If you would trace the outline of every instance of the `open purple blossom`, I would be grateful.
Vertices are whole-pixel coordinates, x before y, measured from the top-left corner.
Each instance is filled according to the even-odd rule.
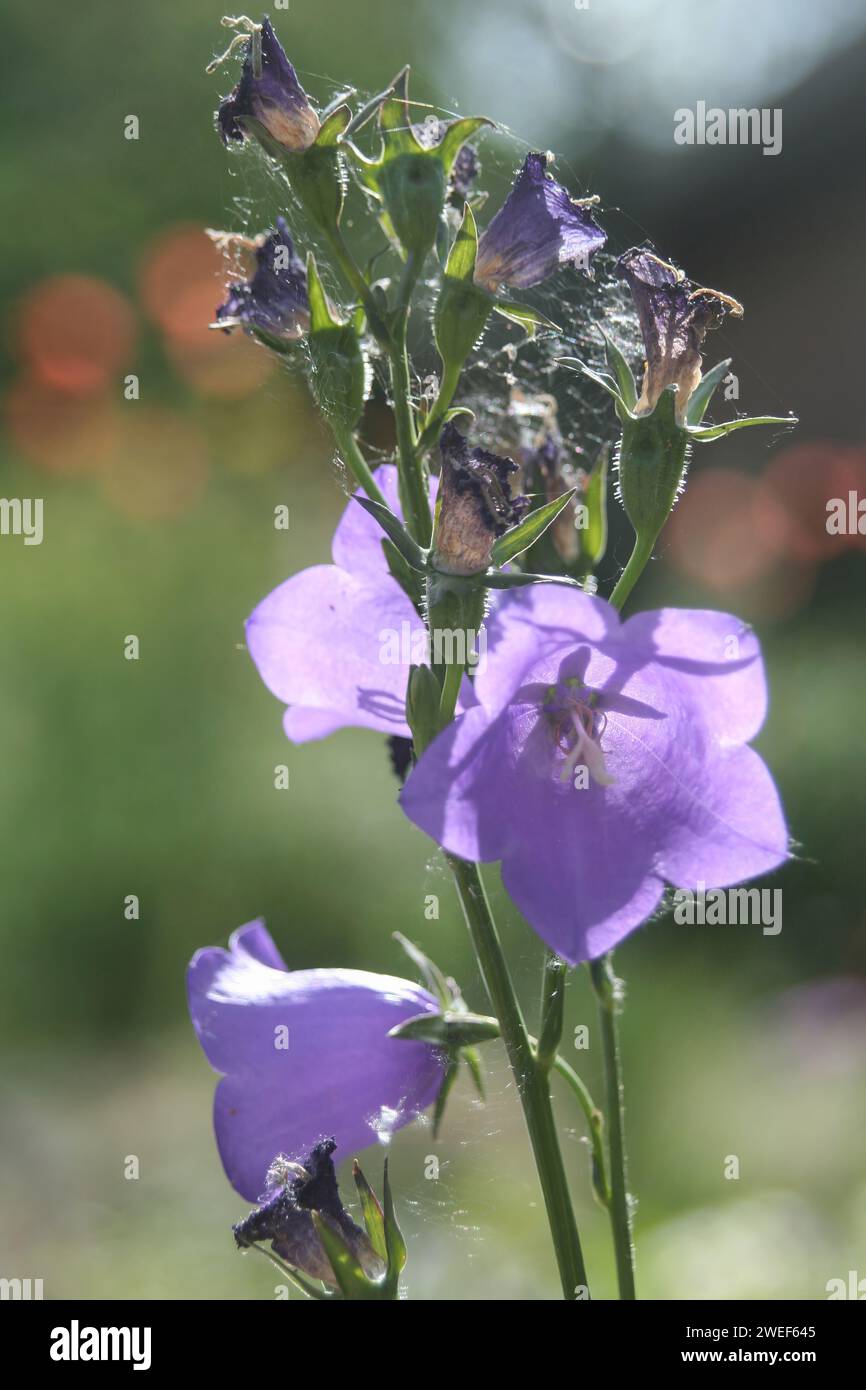
[[[302,1162],[288,1161],[283,1154],[276,1156],[268,1173],[268,1188],[259,1207],[233,1228],[237,1245],[243,1249],[268,1240],[275,1254],[302,1273],[332,1286],[337,1285],[333,1269],[313,1222],[313,1211],[325,1219],[339,1235],[371,1278],[378,1278],[384,1271],[384,1263],[374,1250],[366,1233],[349,1216],[341,1201],[332,1156],[337,1146],[332,1138],[316,1144]]]
[[[529,507],[529,498],[513,495],[511,485],[520,468],[514,461],[480,448],[471,448],[452,420],[444,427],[440,440],[442,470],[433,547],[436,566],[443,572],[459,575],[471,575],[485,571],[490,565],[492,548],[497,536],[518,523]]]
[[[241,326],[248,331],[257,331],[284,341],[298,340],[309,330],[310,312],[304,263],[296,253],[285,218],[278,216],[274,230],[256,239],[255,246],[256,270],[249,281],[236,283],[229,288],[226,301],[216,310],[217,324],[227,331],[236,326]]]
[[[592,255],[605,244],[606,234],[595,220],[592,210],[598,199],[572,200],[566,189],[546,173],[546,155],[538,153],[529,153],[506,201],[480,236],[474,277],[477,284],[493,294],[501,285],[523,289],[539,284],[562,266],[571,264],[589,274]]]
[[[298,152],[307,149],[315,142],[320,126],[319,119],[297,77],[296,72],[277,38],[269,19],[264,16],[261,26],[253,26],[254,31],[247,40],[241,78],[229,96],[221,101],[218,111],[218,125],[223,143],[245,139],[244,118],[251,118],[259,122],[273,139],[288,150]],[[260,45],[260,70],[257,74],[256,47]]]
[[[289,706],[284,717],[285,734],[296,744],[319,738],[343,727],[356,726],[404,737],[410,735],[405,719],[405,697],[410,666],[424,650],[425,628],[413,605],[388,570],[382,546],[382,532],[377,522],[355,501],[350,501],[337,527],[332,544],[333,565],[317,565],[289,578],[260,603],[246,623],[247,646],[261,677],[272,693]],[[387,464],[378,470],[375,478],[390,507],[399,515],[396,468]]]
[[[389,1030],[417,1014],[438,1012],[439,1004],[426,990],[408,980],[354,970],[330,969],[288,971],[262,921],[250,923],[232,934],[228,950],[212,947],[197,951],[189,967],[187,979],[189,1008],[193,1026],[209,1062],[222,1076],[214,1097],[214,1124],[218,1148],[229,1182],[249,1201],[259,1201],[276,1155],[301,1163],[322,1138],[333,1138],[342,1152],[360,1150],[406,1125],[435,1100],[445,1074],[442,1054],[430,1045],[388,1037]]]
[[[474,682],[478,702],[432,742],[409,777],[400,799],[406,815],[448,851],[471,861],[501,861],[504,886],[530,923],[553,950],[572,963],[600,956],[654,913],[669,883],[683,889],[729,886],[774,868],[786,858],[788,840],[784,817],[772,778],[760,757],[747,744],[763,722],[766,704],[764,671],[757,638],[736,619],[723,613],[667,609],[637,614],[624,622],[604,600],[571,590],[539,585],[511,592],[491,621],[492,654]]]
[[[640,397],[634,410],[638,414],[651,413],[664,389],[673,385],[677,389],[676,416],[682,422],[691,395],[701,378],[701,347],[708,331],[719,326],[726,314],[740,317],[744,311],[737,301],[717,291],[695,286],[676,268],[644,248],[635,248],[623,254],[617,264],[617,272],[628,284],[637,310],[646,356],[646,364]]]

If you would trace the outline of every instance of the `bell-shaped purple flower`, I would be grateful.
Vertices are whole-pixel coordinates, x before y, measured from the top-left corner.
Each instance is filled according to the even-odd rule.
[[[504,885],[532,926],[556,953],[573,963],[602,955],[655,912],[669,883],[683,889],[729,886],[771,869],[786,859],[788,835],[776,788],[761,758],[747,745],[763,721],[766,704],[764,670],[757,639],[735,618],[723,613],[667,609],[637,614],[625,621],[602,599],[553,586],[537,585],[508,593],[491,620],[491,654],[473,683],[479,703],[433,740],[409,777],[400,799],[406,815],[450,852],[472,861],[501,861]]]
[[[277,38],[269,19],[265,17],[247,40],[241,78],[229,96],[221,101],[218,112],[218,127],[224,143],[244,140],[243,118],[249,117],[259,122],[273,139],[289,151],[299,152],[309,148],[316,140],[320,126],[319,119],[300,83],[294,68]],[[258,72],[257,52],[261,52]]]
[[[744,311],[737,301],[720,292],[696,286],[679,270],[644,248],[635,248],[622,255],[617,264],[617,272],[628,284],[637,310],[646,356],[646,364],[640,397],[635,407],[635,414],[646,414],[654,410],[663,390],[671,386],[677,387],[676,415],[680,423],[684,420],[689,399],[700,380],[702,360],[700,350],[707,332],[720,324],[727,313],[740,317]]]
[[[436,1099],[445,1071],[442,1054],[432,1046],[389,1037],[389,1030],[417,1014],[440,1010],[436,999],[420,986],[403,979],[354,970],[320,969],[289,972],[262,922],[253,922],[233,933],[228,950],[207,947],[194,955],[187,976],[189,1009],[195,1031],[209,1062],[222,1076],[215,1095],[214,1122],[218,1148],[229,1181],[247,1200],[258,1201],[276,1155],[301,1163],[320,1140],[333,1138],[342,1153],[360,1150],[409,1123]]]
[[[332,546],[333,565],[317,565],[289,578],[260,603],[246,623],[247,646],[260,675],[271,692],[289,706],[283,719],[286,735],[299,744],[349,726],[373,729],[391,735],[409,737],[405,716],[406,691],[410,666],[424,660],[426,636],[424,626],[413,605],[387,569],[379,524],[355,501],[350,501],[336,530]],[[396,467],[386,465],[377,470],[376,480],[391,509],[400,515]]]
[[[309,330],[310,312],[304,263],[296,253],[285,219],[279,215],[274,230],[257,238],[255,245],[256,270],[249,281],[236,283],[229,288],[227,299],[216,311],[217,325],[227,330],[240,325],[247,331],[257,331],[283,341],[300,339]]]
[[[592,210],[598,199],[572,200],[566,189],[546,173],[546,155],[538,153],[529,153],[506,201],[480,236],[474,277],[477,284],[493,294],[501,285],[523,289],[539,284],[562,266],[569,264],[589,273],[592,255],[605,244],[606,234],[595,220]]]

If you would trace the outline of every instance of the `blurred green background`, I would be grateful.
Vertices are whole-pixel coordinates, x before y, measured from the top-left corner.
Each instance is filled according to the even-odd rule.
[[[233,1252],[229,1226],[245,1209],[223,1178],[209,1126],[213,1081],[185,1017],[184,969],[191,952],[262,914],[291,967],[337,965],[404,972],[391,931],[409,934],[460,980],[472,1006],[485,1007],[449,882],[431,846],[401,817],[382,739],[354,732],[293,749],[243,647],[242,620],[286,574],[323,559],[343,503],[328,444],[299,382],[280,374],[252,344],[204,331],[220,297],[219,262],[200,228],[215,226],[265,225],[278,209],[276,190],[219,146],[210,113],[232,78],[203,71],[226,37],[210,0],[42,9],[11,0],[5,12],[2,145],[7,200],[3,226],[2,496],[45,498],[45,543],[0,536],[0,843],[3,847],[0,1276],[44,1278],[46,1297],[271,1298],[278,1276]],[[313,98],[326,99],[341,82],[376,91],[407,60],[414,65],[414,96],[451,111],[483,111],[535,146],[560,152],[559,170],[601,195],[618,250],[650,234],[661,252],[746,303],[746,318],[717,344],[734,353],[742,411],[799,414],[798,433],[772,440],[739,434],[703,452],[639,601],[727,607],[756,623],[766,650],[773,705],[760,745],[779,782],[800,856],[768,885],[784,888],[784,931],[772,938],[753,927],[684,928],[662,919],[636,933],[617,954],[629,991],[623,1029],[640,1292],[647,1297],[824,1298],[827,1279],[866,1273],[866,922],[863,539],[826,536],[825,499],[864,484],[862,345],[866,11],[838,0],[612,3],[576,10],[570,0],[440,0],[439,4],[294,0],[274,21]],[[491,1048],[488,1105],[459,1088],[441,1139],[416,1125],[394,1141],[394,1178],[410,1242],[410,1296],[461,1299],[553,1297],[557,1286],[518,1108],[502,1058]],[[696,103],[783,109],[784,151],[674,145],[673,111]],[[567,1156],[596,1294],[614,1294],[605,1220],[590,1201],[580,1119],[560,1097]],[[530,1008],[539,992],[540,949],[515,912],[502,909],[510,954]],[[585,978],[576,972],[569,1025],[594,1021]],[[625,561],[626,533],[617,525],[602,580]],[[599,1090],[597,1051],[574,1055]],[[273,789],[274,764],[290,765],[291,791]],[[289,533],[273,530],[274,506],[291,507]],[[424,920],[427,893],[440,894],[440,921]],[[139,376],[140,400],[124,400],[126,374]],[[124,920],[126,895],[139,895],[140,920]],[[139,636],[139,661],[123,659],[126,635]],[[439,1180],[425,1180],[423,1158],[439,1156]],[[368,433],[388,443],[375,402]],[[124,1179],[126,1156],[139,1156],[140,1179]],[[139,116],[140,139],[123,138],[128,115]],[[740,1157],[739,1181],[723,1177],[730,1154]]]

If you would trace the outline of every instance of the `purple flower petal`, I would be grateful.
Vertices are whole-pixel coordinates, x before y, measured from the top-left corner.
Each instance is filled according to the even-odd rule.
[[[353,970],[287,971],[262,922],[254,922],[233,933],[229,950],[208,947],[195,954],[188,971],[188,1002],[193,1025],[210,1064],[223,1075],[215,1093],[214,1118],[217,1144],[229,1182],[247,1199],[256,1202],[264,1190],[269,1166],[279,1153],[301,1163],[320,1138],[334,1138],[342,1154],[355,1153],[409,1123],[435,1099],[445,1073],[441,1053],[428,1045],[389,1038],[388,1031],[415,1014],[439,1011],[436,999],[418,985],[400,978]]]
[[[300,743],[351,725],[401,736],[410,735],[405,720],[405,698],[410,664],[417,663],[425,641],[425,628],[414,607],[388,571],[382,547],[382,532],[377,522],[353,499],[348,505],[337,528],[333,544],[334,565],[315,566],[289,578],[260,603],[246,624],[247,646],[261,676],[271,692],[290,706],[283,725],[290,740]],[[388,464],[377,471],[377,481],[398,516],[396,469]]]
[[[565,189],[546,173],[546,155],[531,152],[527,157],[507,200],[480,237],[475,272],[475,282],[492,293],[502,285],[517,288],[527,288],[542,282],[561,266],[571,264],[589,273],[592,255],[604,245],[607,236],[594,219],[592,209],[596,199],[572,200]]]
[[[763,668],[756,639],[729,615],[663,610],[620,622],[614,610],[598,598],[535,585],[504,597],[491,624],[491,653],[474,686],[480,704],[434,740],[408,778],[400,800],[407,815],[450,852],[474,861],[502,860],[503,883],[534,928],[553,949],[573,963],[600,955],[652,914],[668,882],[680,887],[725,886],[774,868],[787,857],[787,831],[775,787],[761,759],[744,744],[760,725],[765,705]]]

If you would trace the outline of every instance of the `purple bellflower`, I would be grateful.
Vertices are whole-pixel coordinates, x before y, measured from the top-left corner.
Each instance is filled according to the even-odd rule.
[[[354,970],[328,969],[288,971],[262,921],[242,927],[231,936],[229,949],[205,948],[195,954],[187,975],[189,1009],[193,1026],[209,1062],[222,1076],[215,1094],[214,1123],[218,1148],[229,1182],[246,1199],[258,1202],[277,1154],[300,1163],[319,1140],[333,1138],[341,1152],[360,1150],[406,1125],[435,1100],[445,1073],[443,1054],[429,1044],[388,1037],[389,1030],[419,1013],[440,1011],[436,998],[408,980]]]
[[[646,354],[646,364],[640,397],[634,408],[636,414],[648,414],[654,410],[663,391],[670,386],[677,387],[676,414],[679,423],[683,422],[690,397],[701,378],[701,347],[708,331],[719,326],[726,314],[739,317],[744,311],[737,301],[719,292],[693,285],[682,272],[645,249],[637,248],[625,253],[617,262],[617,273],[628,283],[637,311]]]
[[[529,153],[508,197],[479,238],[474,278],[476,283],[492,294],[502,285],[523,289],[539,284],[562,266],[570,264],[589,273],[592,255],[604,245],[607,235],[596,222],[592,210],[598,199],[572,200],[566,189],[546,173],[546,155]]]
[[[370,1278],[378,1278],[384,1273],[384,1262],[376,1253],[366,1233],[352,1219],[342,1205],[332,1157],[336,1147],[333,1139],[319,1141],[302,1163],[287,1160],[282,1154],[275,1158],[268,1172],[268,1188],[259,1207],[233,1228],[237,1245],[243,1249],[267,1240],[275,1254],[306,1276],[336,1286],[334,1271],[314,1225],[313,1212],[325,1219],[353,1254]]]
[[[221,101],[217,115],[219,132],[225,144],[245,139],[243,118],[253,118],[261,124],[272,138],[287,150],[298,152],[305,150],[314,144],[320,129],[319,117],[311,105],[286,54],[277,38],[269,19],[265,17],[260,26],[252,26],[253,31],[247,40],[241,78],[229,96]],[[257,50],[260,54],[260,65],[257,61]]]
[[[532,926],[555,952],[573,964],[602,955],[654,913],[668,883],[683,889],[732,885],[778,866],[787,856],[787,829],[773,780],[760,757],[747,744],[761,726],[766,706],[764,670],[757,639],[737,619],[723,613],[667,609],[637,614],[624,622],[605,600],[552,586],[537,585],[509,593],[491,620],[491,656],[473,684],[479,703],[436,737],[411,773],[400,800],[408,817],[451,853],[472,861],[501,861],[504,886]]]
[[[274,230],[257,238],[253,244],[257,268],[249,281],[236,283],[229,288],[227,299],[216,311],[216,325],[228,331],[237,326],[285,341],[298,340],[309,330],[310,312],[304,263],[296,253],[285,219],[279,215]]]
[[[423,660],[425,628],[413,605],[388,570],[382,546],[382,532],[377,522],[355,501],[350,501],[335,531],[332,547],[333,564],[313,566],[289,578],[260,603],[246,623],[247,647],[266,686],[289,707],[283,719],[288,739],[298,743],[322,737],[342,727],[364,727],[402,738],[410,735],[405,719],[406,689],[411,662]],[[392,510],[400,516],[396,468],[386,464],[377,471],[376,480]]]

